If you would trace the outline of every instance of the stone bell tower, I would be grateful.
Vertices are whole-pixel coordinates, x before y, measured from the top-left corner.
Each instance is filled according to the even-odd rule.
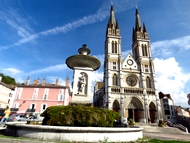
[[[73,81],[72,88],[73,88],[71,105],[75,105],[79,104],[86,105],[92,105],[91,96],[92,73],[96,70],[99,69],[101,63],[100,62],[97,58],[94,57],[89,55],[91,52],[89,48],[88,48],[86,44],[83,44],[81,48],[77,49],[79,54],[71,56],[70,57],[66,59],[66,63],[69,68],[73,69]]]

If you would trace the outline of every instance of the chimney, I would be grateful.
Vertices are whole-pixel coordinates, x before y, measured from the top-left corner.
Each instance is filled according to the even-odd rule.
[[[42,82],[42,86],[46,85],[46,81],[45,76]]]
[[[36,84],[39,85],[40,84],[40,80],[39,77],[37,81],[36,79]]]
[[[34,79],[33,84],[36,85],[36,80],[35,81]]]
[[[58,77],[55,82],[55,85],[58,85]]]
[[[65,86],[69,86],[69,77],[67,75]]]
[[[25,85],[29,85],[30,81],[29,75],[28,78],[26,80]]]

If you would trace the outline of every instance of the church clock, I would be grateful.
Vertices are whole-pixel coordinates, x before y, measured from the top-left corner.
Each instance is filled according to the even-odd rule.
[[[133,63],[134,62],[130,59],[128,60],[127,61],[128,65],[132,65]]]

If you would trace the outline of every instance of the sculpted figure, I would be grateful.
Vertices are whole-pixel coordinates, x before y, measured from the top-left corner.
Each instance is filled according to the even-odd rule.
[[[78,85],[78,94],[81,93],[85,94],[83,93],[85,93],[85,89],[86,81],[85,74],[83,73],[82,73],[80,78],[79,76]]]

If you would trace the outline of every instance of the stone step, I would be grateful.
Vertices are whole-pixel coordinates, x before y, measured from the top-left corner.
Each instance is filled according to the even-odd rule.
[[[160,127],[156,126],[158,127],[154,126],[140,126],[140,127],[144,128],[143,132],[158,133],[173,134],[189,134],[187,133],[186,132],[174,127]]]

